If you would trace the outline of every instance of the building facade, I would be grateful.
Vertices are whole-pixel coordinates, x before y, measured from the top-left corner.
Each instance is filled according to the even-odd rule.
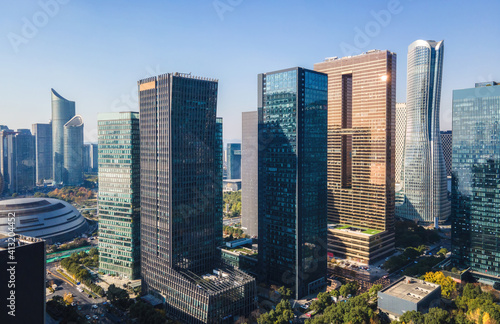
[[[408,51],[407,107],[406,112],[407,120],[404,161],[404,190],[405,200],[402,208],[398,210],[398,217],[425,223],[433,223],[435,219],[446,220],[450,215],[451,207],[447,191],[446,169],[441,142],[439,122],[444,43],[432,41],[417,40],[409,46]]]
[[[53,160],[52,145],[52,127],[51,123],[45,124],[40,123],[32,124],[32,132],[35,137],[35,163],[36,183],[43,182],[43,180],[47,180],[52,179],[52,175],[53,170],[52,165]]]
[[[375,247],[369,244],[370,240],[361,240],[366,244],[358,244],[356,237],[351,235],[345,236],[343,231],[330,230],[329,248],[330,256],[352,259],[370,263],[392,253],[394,249],[395,179],[395,154],[396,54],[388,51],[373,50],[357,56],[341,58],[328,58],[324,62],[315,64],[315,70],[328,73],[328,222],[336,228],[376,235],[383,241]]]
[[[255,280],[239,270],[224,265],[220,260],[220,254],[217,248],[222,241],[222,120],[216,118],[218,81],[177,73],[170,73],[138,81],[140,116],[141,186],[141,263],[142,288],[149,298],[157,300],[165,305],[167,313],[174,318],[187,323],[232,323],[236,315],[247,315],[255,308]]]
[[[28,129],[19,129],[16,131],[5,130],[0,132],[0,136],[2,140],[0,145],[0,149],[2,156],[2,161],[0,167],[3,175],[4,183],[4,189],[11,194],[16,193],[22,193],[33,190],[35,183],[35,138]]]
[[[404,192],[403,188],[404,182],[404,151],[406,135],[406,103],[396,103],[396,137],[395,141],[396,145],[396,155],[395,176],[396,214],[398,214],[398,209],[404,202]]]
[[[241,151],[241,143],[227,143],[227,179],[241,179],[241,158],[242,160]]]
[[[447,177],[451,177],[452,163],[452,132],[453,131],[450,130],[446,131],[442,131],[440,132],[441,136],[441,140],[446,170]]]
[[[242,228],[247,235],[254,237],[258,237],[258,111],[242,112],[242,135],[241,158],[241,209],[241,220]]]
[[[470,267],[474,275],[490,281],[497,281],[500,274],[500,144],[499,136],[500,132],[500,86],[497,82],[478,83],[474,88],[453,91],[453,143],[452,166],[452,255],[456,263],[462,267]]]
[[[53,161],[52,165],[53,167],[53,174],[52,179],[57,183],[63,182],[64,172],[64,125],[75,116],[75,102],[67,100],[61,96],[53,89],[51,89],[52,107],[52,139]]]
[[[328,78],[325,74],[301,68],[283,70],[258,75],[259,146],[258,163],[258,209],[259,263],[262,280],[293,288],[296,299],[311,294],[326,284],[326,250],[327,246],[326,223],[326,168],[327,112],[327,90]]]
[[[92,143],[86,143],[83,147],[83,171],[86,173],[97,173],[98,171],[98,144]]]
[[[76,186],[83,184],[83,149],[84,127],[83,119],[80,115],[76,115],[64,125],[64,160],[63,181],[65,185]]]
[[[134,280],[140,277],[140,149],[139,112],[121,112],[119,113],[102,113],[98,115],[99,167],[99,187],[98,204],[99,226],[99,270],[108,274],[113,274]]]

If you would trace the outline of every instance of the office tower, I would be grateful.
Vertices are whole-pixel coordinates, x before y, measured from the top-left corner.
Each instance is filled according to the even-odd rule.
[[[32,131],[35,138],[35,163],[36,182],[42,182],[45,180],[52,179],[53,171],[52,164],[53,160],[52,145],[52,127],[51,123],[47,124],[37,123],[32,125]]]
[[[98,115],[98,137],[100,150],[99,157],[100,162],[99,179],[98,211],[99,219],[99,270],[108,274],[114,274],[134,280],[140,277],[140,151],[139,112],[121,112],[119,113],[102,113]]]
[[[64,184],[74,186],[81,185],[83,182],[83,135],[84,125],[82,117],[80,115],[76,115],[64,125],[64,165],[63,180]]]
[[[241,179],[241,143],[227,143],[227,166],[228,174],[227,179]]]
[[[404,192],[403,188],[404,178],[404,152],[406,133],[406,103],[396,103],[396,120],[395,124],[396,130],[396,135],[395,142],[396,148],[395,152],[396,156],[395,175],[395,195],[396,215],[398,215],[399,208],[404,202]]]
[[[439,120],[443,58],[444,42],[418,40],[409,45],[408,52],[407,110],[406,108],[407,123],[404,162],[404,186],[405,202],[398,216],[404,218],[425,223],[433,223],[435,219],[444,220],[450,216],[451,207],[447,192],[446,170],[441,143]]]
[[[297,299],[317,291],[326,284],[326,250],[327,246],[326,223],[326,188],[327,88],[328,78],[325,74],[302,68],[293,68],[258,75],[259,142],[258,169],[258,204],[259,265],[263,281],[292,287]]]
[[[34,323],[45,324],[46,286],[46,246],[44,240],[20,235],[10,236],[5,233],[0,233],[0,261],[4,268],[0,273],[0,281],[4,286],[0,291],[0,297],[4,303],[2,311],[0,314],[0,323],[11,323],[15,324]],[[12,249],[12,244],[15,240],[15,250]]]
[[[452,173],[452,256],[456,264],[464,268],[470,267],[473,275],[491,282],[496,282],[500,273],[500,210],[499,206],[500,198],[500,141],[498,135],[500,131],[500,85],[495,82],[476,83],[474,88],[453,91],[453,138]]]
[[[329,256],[349,259],[368,264],[391,254],[394,249],[395,177],[395,134],[396,54],[386,50],[372,50],[360,55],[338,58],[327,58],[324,62],[315,64],[314,69],[329,75],[328,100],[328,212]]]
[[[52,105],[52,138],[53,160],[53,174],[52,178],[55,182],[59,183],[63,182],[64,168],[64,125],[75,116],[75,102],[67,100],[61,96],[53,89],[51,89]]]
[[[254,309],[256,285],[255,280],[242,272],[221,263],[217,248],[222,239],[222,120],[216,118],[218,81],[174,72],[138,81],[140,116],[141,186],[141,264],[142,288],[149,298],[164,303],[169,316],[187,323],[233,323],[233,315],[245,315]]]
[[[87,173],[97,173],[98,169],[98,144],[90,143],[88,143],[83,145],[83,171]]]
[[[8,135],[9,135],[15,132],[7,128],[9,127],[1,125],[0,130],[0,173],[2,176],[2,186],[0,189],[1,192],[6,192],[7,190],[9,176],[8,171],[8,151],[9,153],[8,146]]]
[[[246,234],[252,237],[258,236],[258,111],[242,112],[242,134],[241,157],[241,218],[242,228]]]
[[[2,131],[2,139],[1,150],[3,155],[1,168],[4,180],[4,188],[11,193],[19,193],[33,190],[35,183],[35,140],[29,129],[18,129],[16,132],[12,131]]]
[[[442,131],[440,132],[441,136],[441,140],[443,153],[446,169],[447,178],[451,176],[452,162],[452,132],[453,131],[450,130],[446,131]]]

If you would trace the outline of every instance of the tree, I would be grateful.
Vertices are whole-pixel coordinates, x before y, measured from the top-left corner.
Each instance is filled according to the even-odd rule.
[[[441,285],[441,295],[445,298],[449,299],[452,297],[452,293],[456,292],[456,282],[450,277],[446,277],[442,272],[438,271],[439,272],[428,272],[424,275],[422,279],[429,282],[434,283]]]
[[[333,303],[331,296],[328,292],[321,292],[317,295],[317,299],[312,302],[311,307],[310,305],[311,310],[315,311],[318,313],[322,313],[327,307]]]
[[[349,295],[353,295],[357,292],[358,288],[358,284],[355,282],[348,282],[340,287],[339,292],[341,296],[346,297]]]
[[[294,315],[290,304],[288,300],[281,300],[279,304],[277,305],[275,310],[271,310],[270,312],[263,314],[257,319],[257,324],[286,324],[290,322],[294,317]]]
[[[278,289],[278,293],[282,296],[280,297],[285,300],[289,300],[292,297],[293,293],[291,289],[290,288],[286,288],[283,286],[282,286]]]
[[[407,311],[400,317],[399,322],[399,323],[412,324],[425,324],[425,318],[423,314],[417,311]]]
[[[65,293],[63,299],[67,306],[68,305],[69,305],[73,303],[73,295],[70,293]]]
[[[425,324],[447,324],[451,323],[451,320],[450,315],[446,310],[439,308],[431,308],[428,313],[424,316],[425,320]]]
[[[444,258],[448,252],[449,251],[445,248],[441,248],[437,253],[438,255],[442,255]]]
[[[377,296],[379,291],[382,290],[383,286],[380,284],[375,284],[370,288],[368,292],[371,299],[372,298],[376,298]]]

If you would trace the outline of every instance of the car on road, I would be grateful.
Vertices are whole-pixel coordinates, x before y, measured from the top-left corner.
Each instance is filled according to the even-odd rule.
[[[96,315],[94,315],[93,318],[97,320],[98,319],[100,318]]]
[[[92,307],[93,309],[97,309],[98,307],[98,306],[94,304]]]
[[[85,316],[87,320],[90,320],[92,318],[88,315]]]

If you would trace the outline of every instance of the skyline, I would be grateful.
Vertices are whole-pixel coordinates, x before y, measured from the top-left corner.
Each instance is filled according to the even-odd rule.
[[[241,112],[257,110],[257,75],[265,71],[274,71],[294,66],[309,68],[328,57],[362,53],[372,49],[388,50],[398,54],[396,102],[406,102],[406,67],[408,46],[417,39],[444,40],[446,45],[444,64],[441,112],[441,130],[451,129],[451,108],[452,90],[468,88],[472,83],[500,79],[500,67],[494,64],[500,60],[499,44],[492,37],[500,33],[494,14],[500,9],[500,3],[481,2],[462,6],[449,2],[432,3],[428,1],[418,2],[408,0],[337,5],[319,0],[314,7],[299,0],[274,3],[259,1],[195,1],[190,4],[168,3],[142,5],[113,2],[91,4],[65,0],[44,0],[31,3],[8,3],[0,15],[0,28],[3,32],[1,59],[5,62],[1,105],[3,110],[2,123],[13,129],[29,128],[35,123],[47,123],[50,119],[50,88],[54,89],[67,99],[76,102],[76,109],[85,121],[85,142],[97,142],[97,112],[138,111],[137,94],[137,80],[154,75],[173,72],[186,72],[219,80],[219,116],[224,118],[224,140],[241,141]],[[370,30],[364,45],[359,37],[359,30]],[[465,29],[462,22],[474,20],[474,25]],[[23,27],[30,24],[35,27],[30,35]],[[43,6],[39,3],[56,3],[57,7]],[[351,52],[348,46],[357,46],[359,50]],[[176,12],[175,16],[169,16],[168,12]],[[390,16],[379,14],[382,10]],[[5,114],[9,111],[23,112]]]

